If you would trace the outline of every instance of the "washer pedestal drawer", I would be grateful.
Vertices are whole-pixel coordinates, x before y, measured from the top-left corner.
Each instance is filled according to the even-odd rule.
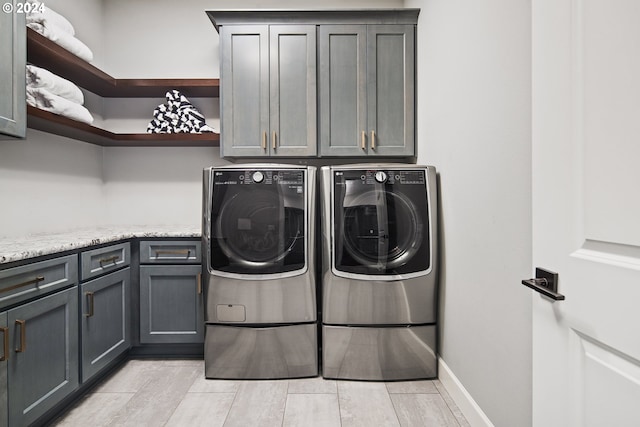
[[[437,377],[436,332],[436,325],[425,326],[372,327],[323,326],[323,377],[334,379],[363,380],[376,380],[380,381],[426,379]]]
[[[205,354],[205,378],[232,379],[270,379],[312,377],[318,375],[317,340],[317,328],[315,324],[305,324],[263,327],[242,327],[213,324],[206,325]]]

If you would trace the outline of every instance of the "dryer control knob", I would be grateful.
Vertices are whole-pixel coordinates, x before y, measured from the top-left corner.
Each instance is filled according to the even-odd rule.
[[[375,180],[380,183],[385,183],[388,177],[386,173],[382,171],[377,171],[375,174]]]
[[[264,179],[264,174],[261,172],[259,171],[255,171],[252,176],[252,180],[256,183],[261,183]]]

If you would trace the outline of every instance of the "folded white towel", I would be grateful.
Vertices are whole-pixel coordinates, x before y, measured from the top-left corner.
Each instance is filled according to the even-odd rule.
[[[93,60],[93,54],[89,47],[72,35],[60,29],[56,26],[50,23],[41,24],[36,22],[27,23],[27,27],[31,28],[59,45],[85,61],[89,62]]]
[[[83,106],[54,94],[43,88],[26,87],[26,93],[27,103],[32,106],[60,115],[65,116],[71,119],[89,124],[93,123],[93,118],[90,112]]]
[[[42,6],[42,2],[35,0],[28,0],[27,2],[35,6],[37,10],[43,10],[43,12],[27,13],[25,16],[27,24],[32,23],[37,23],[46,26],[50,24],[54,25],[63,31],[73,36],[75,35],[75,30],[72,24],[63,16],[59,14],[46,5]]]
[[[84,96],[82,91],[73,83],[45,69],[29,64],[26,67],[26,83],[28,87],[39,88],[45,89],[52,93],[81,105],[84,103]]]

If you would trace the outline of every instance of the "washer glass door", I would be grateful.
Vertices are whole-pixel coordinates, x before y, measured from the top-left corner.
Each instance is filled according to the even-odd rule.
[[[382,182],[375,175],[375,171],[354,170],[334,171],[334,266],[340,271],[359,274],[376,275],[404,274],[427,270],[430,265],[429,222],[426,186],[424,171],[387,171]]]
[[[300,170],[292,171],[266,171],[223,170],[215,172],[212,199],[211,232],[211,264],[214,270],[230,273],[245,274],[268,274],[294,271],[305,267],[305,232],[306,234],[304,172]]]

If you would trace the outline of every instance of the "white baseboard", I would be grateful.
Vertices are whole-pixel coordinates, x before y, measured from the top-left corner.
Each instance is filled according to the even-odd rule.
[[[440,357],[438,360],[438,379],[447,391],[462,413],[472,427],[495,427],[489,419],[448,366]]]

